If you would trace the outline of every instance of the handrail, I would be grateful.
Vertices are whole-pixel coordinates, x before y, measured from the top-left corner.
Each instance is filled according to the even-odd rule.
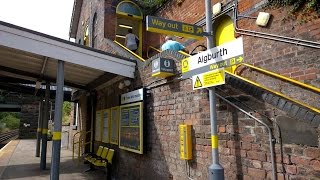
[[[159,53],[162,52],[162,51],[152,46],[149,46],[150,48],[155,50],[159,52]]]
[[[258,122],[266,127],[268,131],[269,141],[269,146],[271,158],[272,168],[272,174],[273,180],[276,180],[276,172],[275,159],[273,147],[273,140],[272,132],[270,128],[267,124],[260,120],[255,117],[241,108],[234,104],[229,101],[223,97],[216,93],[215,93],[217,97],[218,97],[229,104],[235,108],[248,116]]]
[[[91,131],[80,131],[76,133],[73,136],[73,142],[72,153],[73,151],[72,156],[73,161],[74,159],[74,154],[75,148],[75,144],[79,144],[78,147],[78,164],[80,163],[81,157],[80,159],[81,155],[81,148],[82,146],[85,147],[85,145],[93,143],[91,141],[87,142],[85,142],[85,138],[88,133],[91,133]],[[77,135],[80,134],[77,142],[75,142],[75,136]]]
[[[179,53],[189,57],[191,57],[191,55],[185,52],[180,50],[179,52],[178,50]],[[152,46],[147,47],[150,48],[157,51],[157,52],[161,53],[162,51]],[[147,52],[147,56],[149,59],[148,50]]]
[[[124,49],[129,52],[137,58],[143,62],[145,62],[145,59],[144,59],[129,49],[117,41],[115,39],[114,42]]]
[[[308,108],[318,113],[320,113],[320,110],[316,108],[306,104],[298,101],[287,96],[281,93],[277,92],[273,90],[263,86],[255,82],[249,80],[238,75],[225,71],[225,73],[230,74],[228,75],[234,76],[240,79],[256,86],[263,89],[273,93],[279,96],[295,103]]]
[[[320,110],[317,108],[310,106],[306,104],[293,99],[281,93],[274,91],[255,82],[251,81],[236,74],[230,73],[232,72],[225,71],[227,74],[232,75],[240,79],[256,86],[266,90],[275,94],[288,100],[300,105],[308,108],[318,113],[320,113]],[[284,79],[290,82],[294,83],[312,90],[318,92],[320,92],[320,89],[300,82],[286,77],[280,77],[281,75],[276,74],[272,72],[269,72],[266,70],[261,69],[245,63],[241,63],[244,65],[248,65],[249,67],[253,67],[253,69],[257,69],[259,71],[264,72],[267,74],[269,74],[275,77],[278,77],[278,75],[280,79]],[[235,68],[237,68],[242,64],[240,64]],[[235,70],[236,72],[236,69]]]
[[[74,152],[75,144],[78,144],[79,142],[80,141],[76,142],[75,141],[75,136],[80,133],[82,132],[80,131],[76,132],[73,136],[72,143],[72,158],[74,161]]]
[[[303,87],[307,89],[309,89],[318,93],[320,93],[320,89],[313,86],[302,83],[299,81],[283,76],[267,70],[265,70],[261,68],[256,67],[250,64],[244,63],[238,65],[243,65],[249,67],[265,74],[267,74],[274,77],[290,82],[294,84],[296,84]],[[239,67],[239,66],[237,66],[235,70]]]
[[[158,52],[159,53],[160,53],[162,52],[158,49],[152,46],[148,46],[147,53],[147,58],[149,59],[150,58],[149,55],[149,49],[152,49]]]

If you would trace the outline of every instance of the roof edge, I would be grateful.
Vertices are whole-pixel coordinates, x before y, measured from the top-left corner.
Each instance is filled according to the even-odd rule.
[[[83,0],[74,0],[73,12],[72,13],[70,27],[69,34],[69,38],[76,38],[77,30],[78,30],[78,26],[80,18],[81,10],[83,2]]]

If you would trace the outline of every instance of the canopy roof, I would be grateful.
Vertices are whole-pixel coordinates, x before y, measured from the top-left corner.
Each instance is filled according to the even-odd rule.
[[[60,60],[65,62],[65,86],[81,89],[93,89],[102,84],[119,75],[124,77],[133,78],[135,70],[136,62],[132,60],[94,49],[71,42],[47,35],[10,24],[0,21],[0,77],[5,77],[33,81],[47,81],[55,83],[57,70],[57,62]]]

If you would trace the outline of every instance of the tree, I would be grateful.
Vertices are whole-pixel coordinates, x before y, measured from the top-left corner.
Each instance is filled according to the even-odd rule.
[[[63,120],[62,118],[63,123],[68,123],[70,122],[71,108],[71,102],[69,102],[65,101],[63,104]]]

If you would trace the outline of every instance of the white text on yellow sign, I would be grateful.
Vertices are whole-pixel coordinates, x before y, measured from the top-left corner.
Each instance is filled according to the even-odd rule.
[[[193,90],[215,86],[225,84],[225,73],[223,68],[221,69],[219,69],[196,75],[192,77],[193,83]]]

